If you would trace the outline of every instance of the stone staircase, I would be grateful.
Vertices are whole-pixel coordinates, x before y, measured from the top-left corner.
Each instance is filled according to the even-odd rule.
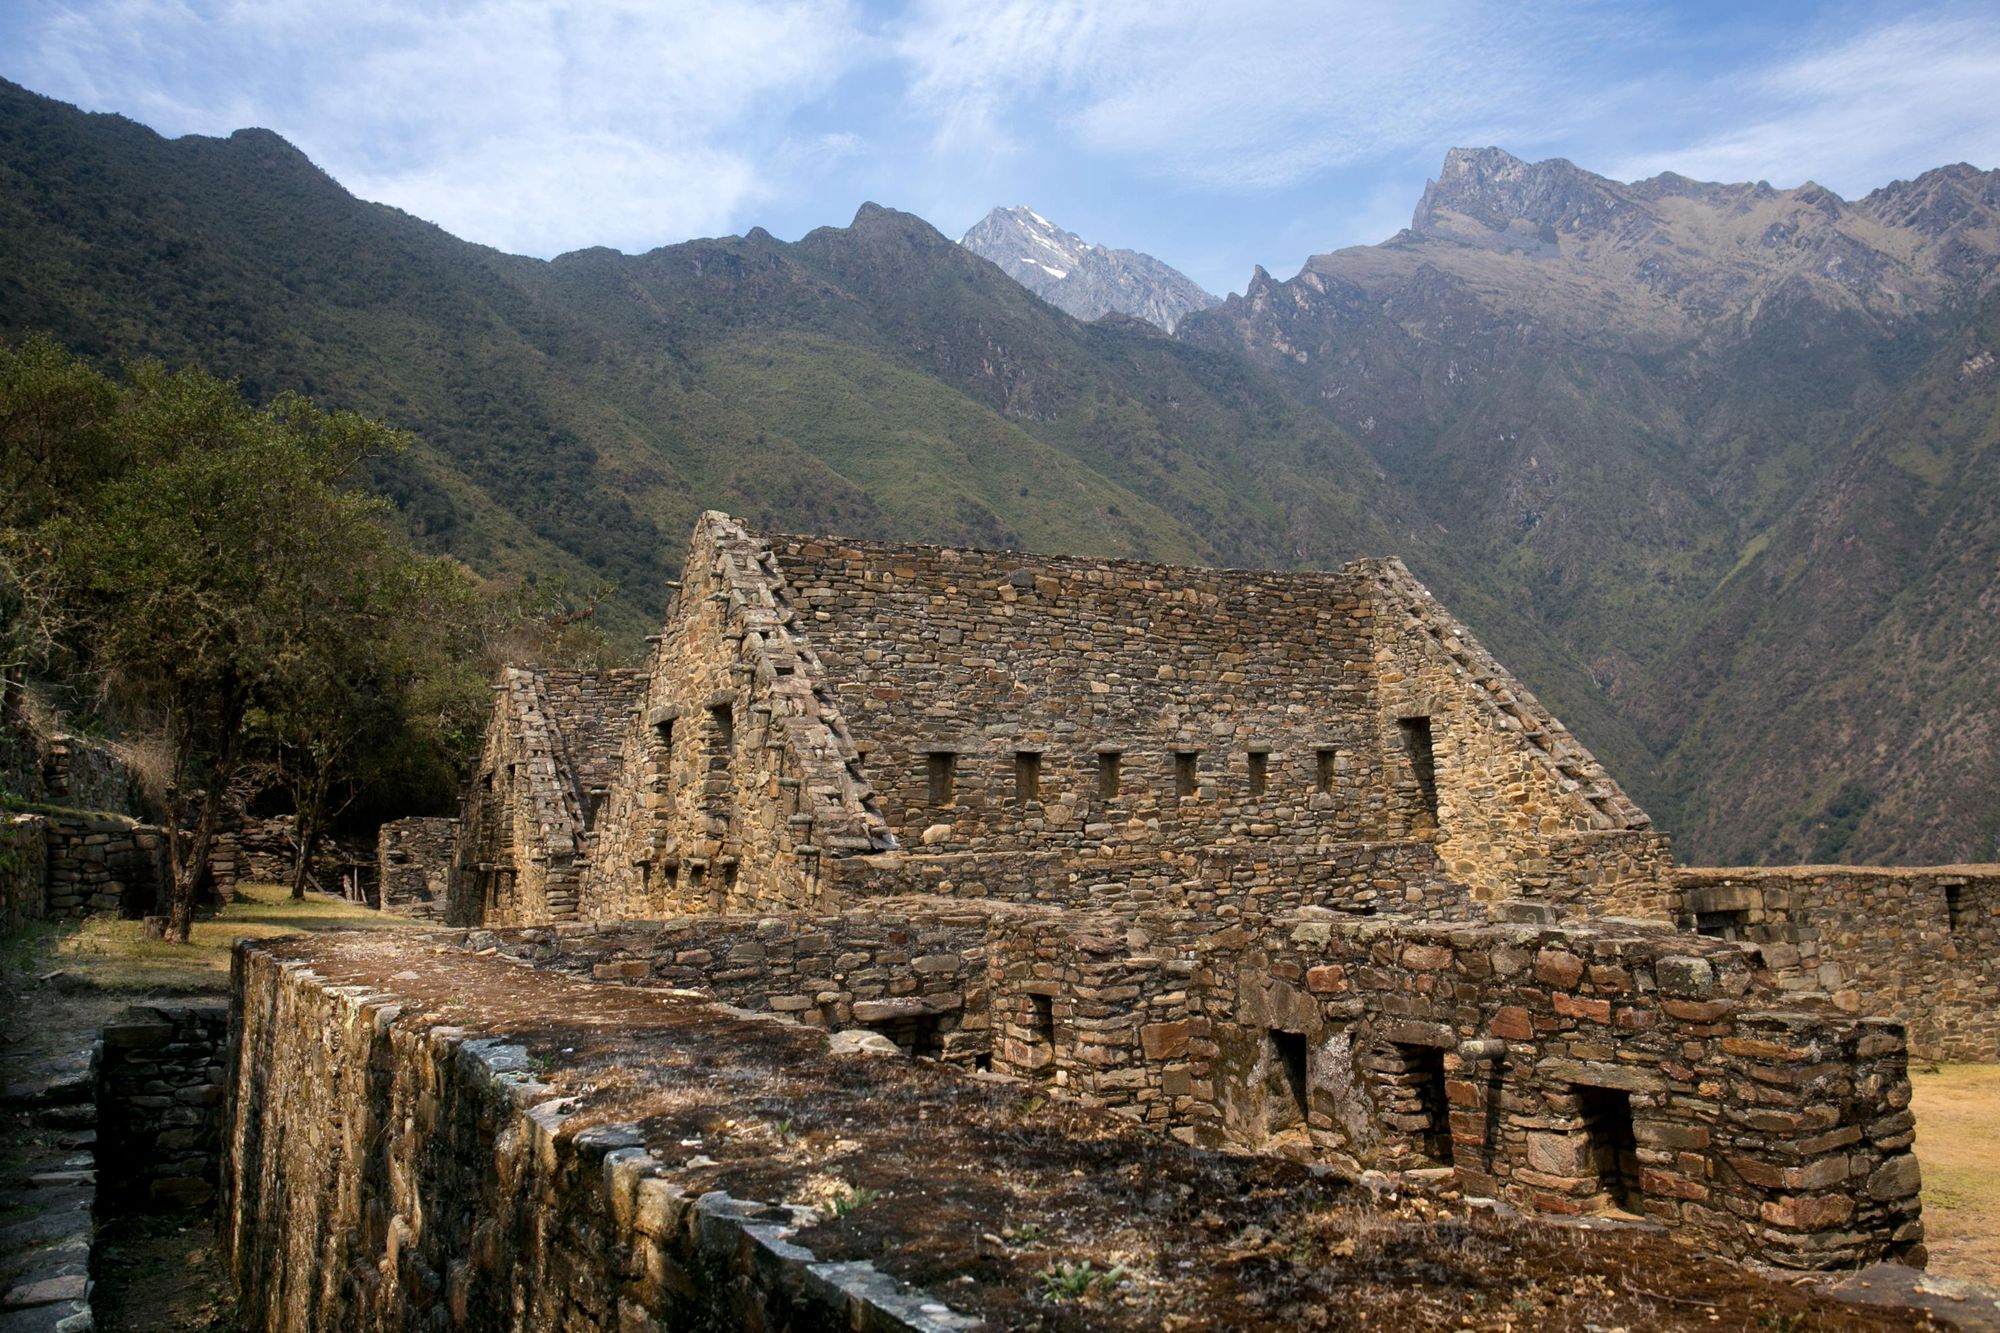
[[[0,1333],[78,1333],[94,1326],[90,1305],[90,1274],[96,1192],[95,1047],[84,1047],[43,1057],[27,1068],[9,1068],[9,1076],[20,1079],[0,1090],[0,1125],[6,1145],[0,1152]]]

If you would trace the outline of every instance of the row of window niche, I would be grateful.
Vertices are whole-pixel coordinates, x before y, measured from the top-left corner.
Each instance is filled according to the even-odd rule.
[[[955,751],[930,751],[925,756],[928,805],[937,809],[956,804],[959,753]],[[1014,751],[1014,782],[1010,800],[1020,806],[1042,800],[1043,751]],[[1105,750],[1096,752],[1096,795],[1103,800],[1115,800],[1128,793],[1122,752]],[[1200,787],[1199,750],[1172,751],[1174,792],[1178,799],[1198,799]],[[1269,750],[1254,749],[1246,752],[1249,797],[1262,798],[1269,794]],[[1314,791],[1331,795],[1335,786],[1337,763],[1335,749],[1316,749]]]

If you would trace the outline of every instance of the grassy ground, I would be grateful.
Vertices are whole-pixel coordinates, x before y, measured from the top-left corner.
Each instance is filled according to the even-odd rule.
[[[62,969],[65,978],[103,991],[156,993],[219,992],[227,989],[231,950],[237,939],[346,928],[408,928],[409,920],[316,892],[295,903],[287,889],[276,885],[251,884],[239,887],[235,899],[212,916],[196,920],[189,945],[144,939],[143,922],[93,917],[72,930],[54,936],[51,965]]]
[[[2000,1065],[1946,1065],[1912,1072],[1917,1129],[1916,1150],[1922,1166],[1924,1217],[1933,1273],[2000,1286]]]

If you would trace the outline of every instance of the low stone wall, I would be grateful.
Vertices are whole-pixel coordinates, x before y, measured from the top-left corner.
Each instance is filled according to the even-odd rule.
[[[1543,1214],[1618,1210],[1654,1219],[1722,1253],[1811,1270],[1923,1257],[1903,1027],[1890,1019],[1860,1018],[1783,994],[1757,947],[1661,929],[1357,920],[1325,909],[1226,927],[1190,913],[1059,912],[997,905],[952,915],[949,901],[885,900],[880,911],[834,918],[699,919],[648,929],[474,931],[467,943],[601,980],[703,988],[719,997],[828,1026],[872,1025],[910,1049],[1043,1084],[1205,1146],[1263,1152],[1360,1169],[1455,1168],[1461,1186]]]
[[[0,935],[15,933],[33,921],[42,920],[47,914],[47,818],[33,814],[0,816]]]
[[[377,863],[378,907],[420,917],[441,917],[447,904],[457,820],[449,817],[414,817],[383,823],[377,834]]]
[[[78,814],[50,814],[46,822],[46,914],[52,918],[77,917],[98,913],[143,914],[165,900],[169,874],[165,831],[121,817]]]
[[[822,1263],[790,1238],[811,1213],[678,1185],[636,1124],[606,1119],[621,1093],[563,1097],[531,1075],[528,1049],[496,1038],[473,1038],[374,984],[341,985],[355,963],[338,940],[240,947],[233,970],[237,1021],[231,1047],[221,1232],[245,1327],[263,1329],[443,1327],[656,1330],[671,1328],[899,1329],[938,1333],[971,1328],[975,1322],[857,1262]],[[578,997],[568,979],[533,975],[509,978],[509,991],[529,997],[527,1026],[544,1033],[574,1017]],[[620,1065],[645,1067],[644,1035],[696,1005],[670,1001],[631,1012],[632,1034],[612,1038]],[[305,959],[324,959],[331,975],[316,973]]]
[[[2000,1061],[2000,865],[1968,865],[1921,868],[1813,867],[1685,868],[1671,877],[1686,927],[1763,944],[1768,964],[1795,988],[1833,991],[1862,1012],[1894,1015],[1909,1025],[1911,1053],[1926,1060]]]
[[[98,1080],[98,1153],[101,1198],[115,1206],[186,1207],[204,1205],[214,1196],[217,1181],[228,1025],[227,1006],[213,1005],[135,1008],[104,1029]]]
[[[471,947],[493,947],[557,972],[599,980],[655,982],[676,987],[701,987],[719,999],[748,1009],[767,1009],[817,1027],[873,1027],[905,1048],[968,1067],[985,1067],[990,1046],[986,989],[986,912],[919,911],[892,917],[709,918],[685,919],[656,925],[576,926],[472,933]]]

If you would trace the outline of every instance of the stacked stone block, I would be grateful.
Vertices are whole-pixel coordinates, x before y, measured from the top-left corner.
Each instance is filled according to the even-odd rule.
[[[48,848],[47,820],[44,816],[30,814],[0,816],[0,934],[12,934],[48,915],[47,870]]]
[[[100,1194],[113,1204],[163,1208],[204,1206],[214,1195],[217,1181],[229,1009],[219,1005],[135,1008],[104,1029],[98,1087]]]
[[[46,818],[46,915],[57,918],[77,917],[98,913],[139,914],[164,900],[169,877],[165,831],[119,816],[51,815]]]

